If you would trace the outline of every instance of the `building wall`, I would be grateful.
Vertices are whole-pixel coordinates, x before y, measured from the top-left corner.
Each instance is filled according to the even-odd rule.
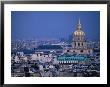
[[[81,49],[73,48],[71,49],[66,49],[62,52],[64,53],[73,54],[92,54],[94,52],[92,51],[94,50],[90,49],[85,48],[87,49]]]

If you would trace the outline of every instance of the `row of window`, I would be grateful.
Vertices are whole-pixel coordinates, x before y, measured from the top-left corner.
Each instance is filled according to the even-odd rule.
[[[85,52],[83,51],[85,50],[80,50],[81,53]],[[70,52],[70,50],[67,50],[67,52]],[[90,50],[87,51],[90,53]],[[72,52],[75,53],[75,51]]]
[[[85,44],[81,43],[77,43],[78,46],[83,46]],[[76,43],[74,43],[74,46],[76,46]]]
[[[70,52],[70,50],[67,50],[67,52]],[[80,52],[83,52],[83,50],[80,50]],[[74,53],[76,52],[74,51],[73,51]]]

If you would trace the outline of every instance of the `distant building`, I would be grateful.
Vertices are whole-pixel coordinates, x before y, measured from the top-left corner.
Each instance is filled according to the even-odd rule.
[[[63,47],[60,45],[40,45],[42,46],[38,46],[36,50],[37,53],[37,51],[40,52],[46,52],[44,51],[54,52],[56,54],[62,54],[63,52]]]
[[[79,20],[76,31],[73,33],[73,37],[71,45],[73,46],[70,48],[66,48],[64,51],[64,53],[77,54],[91,54],[92,52],[92,48],[88,48],[87,43],[85,37],[85,33],[81,30],[81,26],[80,19]]]
[[[63,56],[59,56],[57,59],[60,64],[68,64],[72,63],[77,64],[85,64],[86,62],[87,60],[88,62],[87,57],[88,56],[80,55],[76,56],[78,55],[73,56],[75,55],[61,55]]]
[[[37,52],[31,56],[31,61],[37,61],[38,60],[42,63],[48,62],[52,61],[52,56],[53,58],[52,54],[45,52]]]

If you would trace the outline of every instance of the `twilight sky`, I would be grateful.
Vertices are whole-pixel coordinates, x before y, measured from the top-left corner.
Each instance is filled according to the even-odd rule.
[[[76,27],[79,19],[79,17],[82,25],[82,30],[86,33],[86,37],[91,40],[99,40],[100,38],[100,12],[98,11],[58,11],[40,11],[12,11],[11,14],[11,35],[12,39],[34,39],[32,38],[41,39],[55,39],[64,38],[68,38],[69,35],[76,30]]]

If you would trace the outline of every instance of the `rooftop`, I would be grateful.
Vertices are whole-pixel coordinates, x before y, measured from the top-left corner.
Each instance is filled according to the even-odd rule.
[[[71,56],[63,55],[61,57],[60,55],[57,59],[60,61],[67,61],[76,60],[80,61],[88,59],[87,58],[86,56],[80,55],[76,56],[78,55],[74,56],[69,55]]]

